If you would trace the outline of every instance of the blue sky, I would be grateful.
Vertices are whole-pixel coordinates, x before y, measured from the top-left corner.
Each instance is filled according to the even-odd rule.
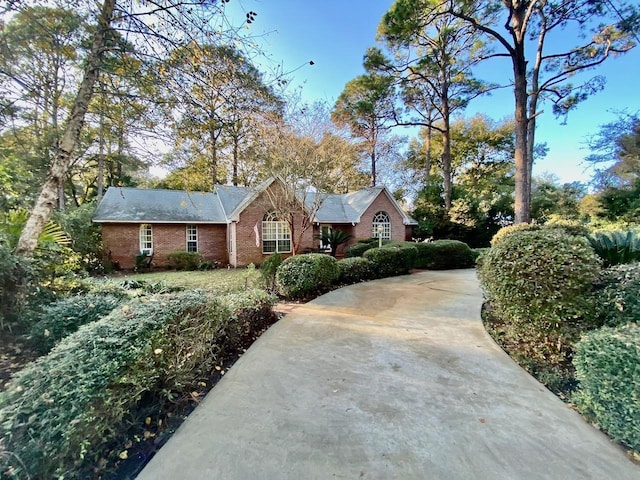
[[[293,85],[300,86],[305,101],[325,100],[332,106],[348,81],[363,73],[362,58],[367,48],[375,45],[376,30],[382,16],[392,4],[393,0],[304,0],[232,0],[227,5],[229,17],[233,23],[242,20],[245,11],[253,10],[258,14],[250,29],[251,33],[264,36],[258,41],[273,64],[282,65],[284,72],[293,71]],[[589,152],[584,148],[585,137],[597,132],[599,125],[615,119],[614,111],[626,109],[632,112],[640,109],[640,47],[624,55],[606,62],[591,74],[603,75],[608,80],[605,89],[582,103],[570,114],[566,126],[552,115],[550,106],[544,106],[545,112],[538,117],[537,143],[546,142],[549,148],[547,157],[536,162],[533,175],[549,172],[557,174],[563,182],[590,180],[591,175],[582,160]],[[513,115],[513,95],[509,88],[489,96],[473,101],[464,114],[469,117],[481,112],[497,120]],[[490,68],[494,76],[493,81],[507,80],[511,77],[510,64],[506,61],[495,61]],[[396,133],[405,135],[411,133],[398,128]],[[307,64],[312,59],[314,66]]]

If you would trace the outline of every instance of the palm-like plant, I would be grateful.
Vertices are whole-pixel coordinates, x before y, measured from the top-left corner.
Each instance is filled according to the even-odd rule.
[[[4,235],[4,240],[10,248],[15,248],[21,233],[30,214],[26,209],[10,211],[2,216],[0,220],[0,234]],[[61,246],[69,246],[72,242],[71,238],[69,237],[60,225],[53,221],[49,221],[45,226],[38,240],[39,247],[45,244],[53,244]]]
[[[636,261],[640,261],[640,232],[635,230],[612,230],[596,232],[589,236],[590,243],[596,252],[604,261],[606,266],[629,263]]]
[[[323,245],[328,245],[330,248],[330,252],[335,258],[338,246],[347,242],[353,237],[341,230],[336,230],[332,229],[320,235],[316,236],[317,239],[320,239]]]

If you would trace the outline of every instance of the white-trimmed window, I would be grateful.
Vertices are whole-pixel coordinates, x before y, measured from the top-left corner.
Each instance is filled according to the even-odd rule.
[[[372,225],[372,238],[382,238],[383,240],[387,240],[391,239],[391,224],[389,214],[383,211],[379,211],[374,215]]]
[[[187,252],[198,252],[198,232],[197,225],[186,225],[186,248]]]
[[[331,251],[331,245],[328,243],[324,243],[323,240],[324,239],[330,235],[332,230],[331,225],[320,225],[320,243],[319,248],[322,250],[327,251]]]
[[[140,248],[140,252],[149,255],[153,254],[153,235],[152,226],[149,224],[141,224],[139,234]]]
[[[264,217],[262,223],[262,249],[263,253],[291,253],[291,234],[289,226],[286,222],[279,220],[275,212],[269,212]]]

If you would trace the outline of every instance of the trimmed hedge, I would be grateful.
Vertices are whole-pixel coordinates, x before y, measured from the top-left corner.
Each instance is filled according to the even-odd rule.
[[[339,278],[339,270],[336,259],[329,255],[315,253],[298,255],[287,258],[277,269],[276,274],[276,286],[280,294],[287,298],[302,298],[314,292],[320,292],[330,287]]]
[[[595,302],[602,324],[612,327],[629,322],[640,322],[640,263],[618,265],[606,269],[602,272],[598,281],[598,288],[594,293]]]
[[[412,244],[418,249],[415,267],[423,269],[432,269],[437,270],[448,269],[467,268],[472,267],[475,263],[476,256],[466,243],[456,240],[438,240],[430,242]]]
[[[582,224],[569,221],[562,221],[551,222],[543,225],[537,224],[520,223],[504,227],[497,232],[493,237],[491,241],[491,246],[498,244],[502,239],[507,237],[512,234],[524,231],[557,230],[559,230],[566,234],[573,236],[587,237],[589,234],[589,229]]]
[[[344,284],[351,284],[369,280],[375,278],[374,265],[371,261],[365,258],[357,257],[353,258],[346,258],[339,261],[338,260],[339,274],[338,282]]]
[[[504,237],[484,255],[479,274],[482,286],[493,307],[501,317],[511,319],[548,325],[574,318],[585,310],[583,300],[599,274],[601,261],[595,254],[586,238],[569,235],[558,229],[519,231]]]
[[[104,294],[87,294],[69,297],[54,303],[40,316],[42,318],[31,328],[31,340],[35,349],[45,355],[63,338],[76,331],[81,326],[99,319],[109,314],[123,301],[124,295]]]
[[[121,449],[128,437],[121,438],[131,418],[145,418],[147,413],[138,411],[144,405],[152,405],[156,413],[164,403],[188,396],[202,378],[207,378],[215,362],[248,335],[252,335],[274,320],[270,310],[276,299],[262,291],[252,291],[228,297],[213,298],[199,291],[139,298],[126,303],[102,319],[84,326],[63,340],[47,355],[35,361],[15,376],[6,392],[0,398],[0,436],[4,441],[3,472],[11,468],[16,476],[22,472],[32,478],[91,478],[95,476],[94,467],[114,449]]]
[[[604,327],[588,333],[575,347],[574,363],[579,386],[572,399],[582,413],[593,420],[614,439],[623,443],[636,451],[640,451],[640,324],[629,323],[615,328]]]
[[[417,249],[412,244],[404,245],[399,245],[393,244],[384,246],[381,248],[373,248],[364,252],[364,258],[372,262],[374,274],[378,278],[382,278],[399,275],[407,274],[413,266],[417,255]]]
[[[366,251],[374,247],[374,245],[367,243],[363,243],[359,242],[348,246],[344,249],[344,257],[347,258],[362,257]]]

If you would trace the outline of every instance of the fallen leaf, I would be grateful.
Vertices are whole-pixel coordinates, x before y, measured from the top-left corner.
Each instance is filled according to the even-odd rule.
[[[152,421],[151,417],[146,417],[145,422],[146,425],[150,425],[151,423],[151,419]]]
[[[484,418],[481,418],[479,419],[480,423],[484,424],[486,421]]]
[[[119,454],[119,458],[123,460],[126,460],[128,457],[128,452],[126,449]]]

